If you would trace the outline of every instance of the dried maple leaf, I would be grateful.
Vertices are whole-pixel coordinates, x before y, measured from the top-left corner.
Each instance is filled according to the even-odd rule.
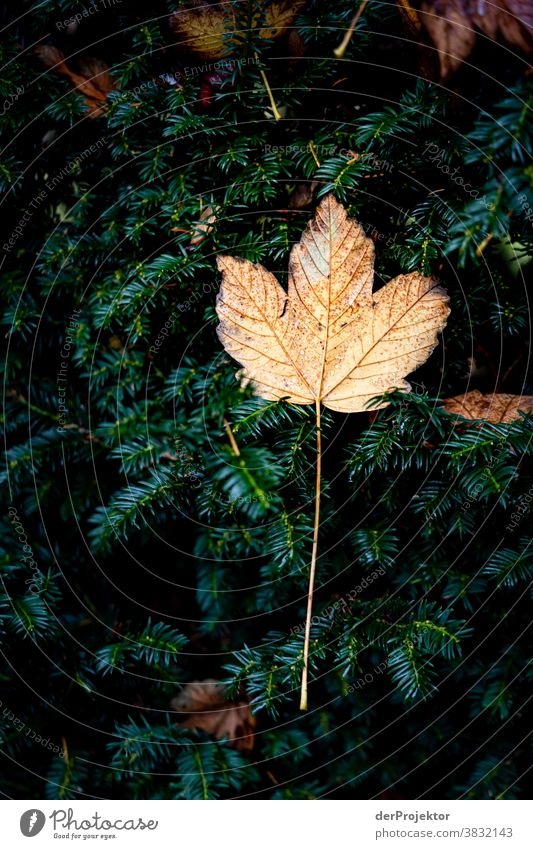
[[[290,255],[288,295],[265,267],[229,255],[217,258],[224,279],[217,299],[218,335],[227,352],[244,366],[243,377],[253,383],[257,395],[268,400],[285,399],[298,404],[321,404],[333,410],[345,412],[364,411],[372,398],[394,388],[409,392],[410,386],[403,378],[427,359],[437,342],[437,334],[444,326],[449,312],[446,293],[431,279],[416,272],[396,277],[373,295],[374,244],[357,222],[348,218],[345,209],[329,194],[318,206],[315,217],[307,226],[299,243],[294,246]]]
[[[397,277],[373,294],[374,245],[358,222],[348,219],[345,209],[329,194],[321,202],[290,257],[288,293],[264,267],[229,255],[217,258],[224,278],[217,299],[218,335],[227,352],[243,365],[242,377],[253,384],[256,394],[267,400],[286,399],[295,404],[315,404],[317,431],[317,453],[315,515],[303,657],[301,708],[307,709],[307,671],[314,579],[317,558],[321,476],[321,443],[320,416],[321,404],[331,409],[344,412],[363,411],[374,397],[394,388],[409,392],[410,387],[404,377],[427,359],[437,342],[437,334],[444,326],[449,312],[446,293],[431,279],[415,272]]]
[[[67,78],[83,96],[91,118],[98,117],[104,110],[104,104],[109,93],[117,88],[110,74],[107,64],[101,60],[90,56],[83,56],[78,59],[79,73],[70,68],[62,51],[52,45],[42,45],[37,47],[35,51],[39,58],[46,67]]]
[[[186,7],[180,7],[171,16],[169,22],[171,28],[180,41],[180,46],[200,57],[210,60],[223,59],[238,42],[234,34],[242,35],[248,29],[259,29],[259,36],[266,40],[274,39],[284,34],[291,25],[299,11],[305,3],[305,0],[284,0],[257,5],[246,3],[237,4],[223,1],[215,6],[210,6],[201,0],[194,0]],[[251,19],[248,17],[251,9]]]
[[[470,420],[483,420],[495,423],[509,423],[520,418],[519,411],[528,412],[533,411],[533,396],[525,396],[497,393],[484,395],[478,389],[461,395],[454,396],[443,400],[444,408],[449,412]]]
[[[228,738],[236,750],[249,751],[254,747],[254,732],[256,721],[245,701],[232,702],[226,699],[222,686],[214,679],[188,683],[180,694],[171,703],[172,710],[189,715],[178,724],[182,727],[201,729],[218,739]]]
[[[417,11],[408,0],[398,0],[399,8],[410,31],[413,35],[423,26],[438,52],[441,79],[447,79],[455,73],[473,50],[479,33],[493,40],[500,40],[510,47],[517,48],[527,54],[533,52],[533,3],[529,0],[440,0],[425,0]]]

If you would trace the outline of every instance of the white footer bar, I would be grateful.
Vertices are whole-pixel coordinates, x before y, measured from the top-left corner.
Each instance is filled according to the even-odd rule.
[[[216,801],[206,808],[198,801],[52,801],[4,801],[0,808],[2,845],[6,847],[39,847],[80,845],[176,849],[181,845],[193,849],[353,849],[366,849],[370,847],[408,847],[412,849],[471,849],[482,846],[488,849],[533,849],[530,803],[521,801],[368,801],[364,800],[302,801]]]

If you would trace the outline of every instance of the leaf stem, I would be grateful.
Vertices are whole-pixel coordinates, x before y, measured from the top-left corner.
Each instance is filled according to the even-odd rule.
[[[320,513],[321,473],[322,448],[321,443],[321,423],[320,400],[316,400],[316,475],[315,510],[312,553],[310,569],[307,610],[303,658],[303,667],[301,689],[300,710],[307,710],[308,705],[307,690],[308,668],[308,660],[312,614],[314,586],[318,546],[319,521]]]
[[[310,140],[308,145],[311,153],[318,168],[322,167],[321,166],[320,162],[317,156],[315,148],[312,140]]]
[[[275,121],[279,121],[282,117],[278,110],[274,97],[266,76],[265,72],[260,68],[259,71],[269,99]],[[254,54],[256,60],[257,62],[259,58],[257,53]]]
[[[367,4],[368,0],[362,0],[362,1],[348,29],[345,34],[344,38],[340,45],[333,51],[336,58],[343,58],[346,50],[349,44],[358,21]]]
[[[229,422],[224,415],[223,420],[224,427],[228,436],[229,441],[234,454],[238,457],[240,456],[240,451],[238,445],[236,441]]]

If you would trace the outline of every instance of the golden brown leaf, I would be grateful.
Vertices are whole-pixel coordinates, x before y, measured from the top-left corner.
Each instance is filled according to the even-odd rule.
[[[445,0],[423,0],[419,11],[412,7],[408,0],[398,0],[402,14],[411,32],[418,26],[417,19],[425,29],[438,52],[441,79],[449,79],[469,56],[475,46],[479,33],[493,40],[500,40],[510,47],[516,48],[529,55],[533,50],[533,3],[529,0]]]
[[[40,45],[34,50],[44,66],[67,78],[74,86],[79,93],[83,95],[90,116],[94,118],[101,114],[108,94],[116,88],[106,63],[99,59],[91,56],[81,56],[78,61],[79,72],[73,70],[68,64],[62,51],[51,45]]]
[[[331,409],[344,412],[363,411],[372,398],[394,388],[409,392],[410,386],[403,378],[427,359],[437,342],[437,334],[444,326],[449,312],[446,294],[433,280],[418,273],[402,274],[373,294],[374,245],[357,222],[349,219],[345,210],[331,194],[321,202],[290,257],[288,293],[284,291],[274,276],[263,267],[245,260],[228,256],[219,257],[218,264],[224,278],[217,298],[218,334],[227,352],[243,365],[243,378],[253,383],[257,396],[271,400],[284,398],[296,404],[322,404]]]
[[[200,57],[209,60],[219,60],[227,56],[237,44],[236,33],[242,34],[249,28],[258,29],[261,37],[266,40],[274,39],[284,34],[291,25],[306,0],[280,0],[261,6],[242,2],[239,7],[236,3],[222,2],[211,7],[201,0],[191,0],[188,6],[177,9],[171,16],[169,22],[171,28],[179,40],[179,46]],[[248,17],[250,7],[252,11],[252,19]]]
[[[195,0],[186,7],[181,7],[172,14],[169,21],[170,27],[178,38],[180,47],[205,59],[221,59],[227,54],[231,45],[228,36],[236,30],[236,23],[234,11],[229,3],[223,2],[213,6]]]
[[[533,396],[525,396],[497,393],[484,395],[478,389],[461,395],[451,397],[443,401],[443,405],[448,412],[453,413],[467,419],[478,420],[483,420],[495,423],[509,423],[520,418],[519,411],[530,412],[533,407]]]
[[[408,0],[397,0],[398,8],[400,14],[403,19],[406,26],[412,36],[416,35],[421,31],[422,26],[418,12],[411,4]]]
[[[264,25],[260,31],[261,38],[269,40],[277,38],[284,34],[293,23],[299,11],[305,4],[305,0],[281,0],[272,2],[266,6],[264,14]]]
[[[232,743],[233,747],[242,751],[250,751],[254,745],[254,732],[256,721],[245,701],[232,702],[226,699],[222,686],[214,678],[201,681],[188,683],[179,695],[171,703],[172,710],[189,715],[178,724],[183,727],[201,729],[218,739],[228,738]]]

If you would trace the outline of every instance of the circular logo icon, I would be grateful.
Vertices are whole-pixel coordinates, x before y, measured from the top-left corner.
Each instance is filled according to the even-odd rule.
[[[45,815],[41,810],[35,809],[30,809],[23,813],[20,819],[20,829],[23,835],[27,837],[32,837],[40,833],[44,826],[46,821]]]

